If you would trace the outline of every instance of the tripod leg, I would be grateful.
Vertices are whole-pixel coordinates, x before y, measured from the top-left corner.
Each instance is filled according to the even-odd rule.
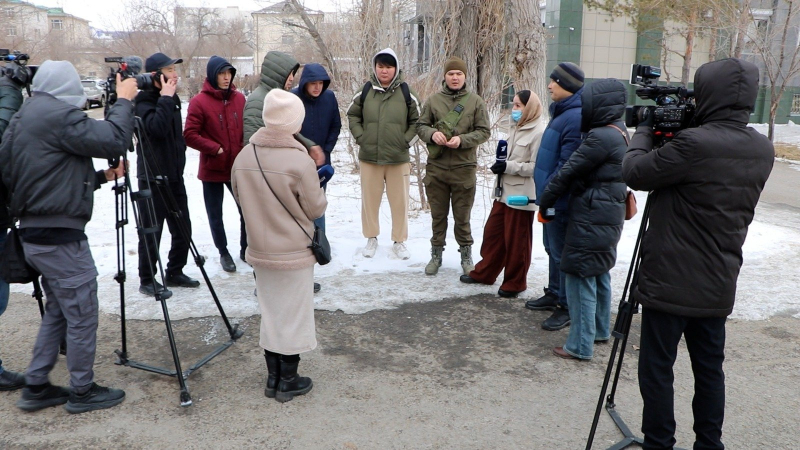
[[[184,407],[192,406],[192,399],[187,387],[181,365],[169,316],[166,299],[161,298],[160,294],[157,294],[157,299],[161,304],[170,346],[176,370],[176,376],[178,380],[180,388],[180,404]]]

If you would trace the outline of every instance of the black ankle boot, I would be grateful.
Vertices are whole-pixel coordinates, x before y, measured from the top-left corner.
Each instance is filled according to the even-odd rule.
[[[264,354],[268,371],[268,377],[265,390],[264,392],[266,397],[273,398],[276,396],[276,391],[280,376],[281,363],[279,354],[265,350]]]
[[[309,392],[313,386],[311,378],[298,376],[297,372],[300,359],[298,355],[280,355],[280,381],[278,384],[275,396],[276,400],[281,403],[291,401],[295,395],[303,395]]]

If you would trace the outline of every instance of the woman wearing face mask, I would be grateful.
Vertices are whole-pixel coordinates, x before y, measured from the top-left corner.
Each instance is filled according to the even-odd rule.
[[[531,199],[535,198],[535,190],[532,176],[537,152],[545,126],[542,119],[542,104],[537,95],[528,90],[522,90],[514,97],[511,115],[513,122],[508,140],[508,153],[506,161],[497,161],[490,170],[497,175],[496,185],[499,189],[499,196],[495,195],[492,210],[484,228],[484,235],[480,253],[482,259],[468,275],[462,275],[460,280],[465,283],[477,283],[492,285],[500,273],[504,270],[504,279],[498,291],[499,297],[514,298],[527,288],[526,279],[531,260],[532,236],[532,229],[536,207],[533,203],[526,206],[508,206],[507,201],[509,196],[526,196]]]

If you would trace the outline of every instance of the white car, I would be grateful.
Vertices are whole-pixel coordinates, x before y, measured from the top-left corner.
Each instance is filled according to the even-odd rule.
[[[93,105],[104,106],[106,101],[106,94],[104,89],[99,86],[98,80],[83,80],[81,81],[87,100],[83,109],[89,109]]]

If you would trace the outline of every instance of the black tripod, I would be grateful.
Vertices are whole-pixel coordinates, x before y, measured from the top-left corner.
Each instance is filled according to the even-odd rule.
[[[127,159],[124,155],[121,164],[125,164],[126,175],[123,185],[116,181],[114,186],[116,209],[117,253],[118,270],[115,279],[120,285],[121,325],[121,350],[114,351],[118,357],[117,364],[177,378],[180,386],[180,406],[191,406],[192,400],[185,381],[189,375],[228,348],[243,335],[243,331],[238,330],[238,325],[231,326],[218,297],[204,268],[205,257],[199,254],[186,224],[181,218],[182,213],[174,196],[168,188],[168,181],[166,177],[154,176],[147,157],[150,150],[143,133],[141,119],[136,117],[135,140],[138,144],[142,157],[144,173],[149,188],[133,192],[127,168]],[[172,296],[169,290],[156,288],[155,276],[151,277],[156,299],[161,305],[170,346],[175,366],[174,370],[154,366],[128,359],[126,328],[124,284],[126,280],[124,240],[124,225],[128,224],[127,207],[128,203],[126,194],[130,195],[134,217],[139,235],[143,241],[147,250],[149,267],[153,267],[151,255],[156,254],[157,267],[162,281],[162,286],[166,286],[163,267],[158,249],[155,207],[153,203],[153,183],[167,206],[169,213],[176,218],[182,237],[187,241],[194,260],[202,275],[231,338],[186,370],[182,370],[170,319],[166,300]],[[143,224],[142,207],[148,211],[149,223]],[[133,151],[135,147],[133,142],[129,150]]]
[[[638,275],[641,258],[640,250],[642,239],[647,228],[651,202],[650,193],[642,214],[641,223],[623,293],[612,334],[614,341],[600,394],[591,429],[585,450],[591,450],[605,395],[607,391],[612,371],[614,371],[614,378],[610,393],[605,399],[605,409],[624,436],[623,440],[612,446],[607,450],[620,450],[634,444],[643,445],[643,439],[634,435],[616,410],[615,396],[624,357],[624,351],[627,343],[633,316],[638,312],[639,306],[638,301],[630,299],[630,294],[638,281]],[[619,349],[619,356],[614,370],[615,358]]]

